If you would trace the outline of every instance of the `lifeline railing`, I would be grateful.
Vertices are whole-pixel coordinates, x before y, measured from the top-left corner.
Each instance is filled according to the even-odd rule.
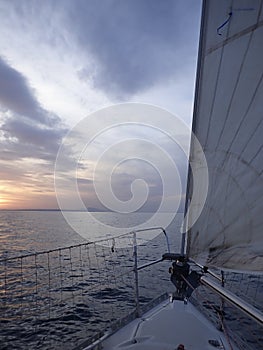
[[[75,345],[92,336],[109,325],[117,319],[123,319],[128,313],[138,317],[148,302],[164,292],[158,288],[142,289],[139,295],[140,281],[138,275],[138,271],[144,270],[142,280],[147,283],[159,285],[160,276],[167,280],[167,272],[160,267],[151,275],[145,272],[147,267],[161,261],[153,258],[160,255],[160,250],[170,252],[169,241],[164,229],[160,227],[155,227],[135,231],[112,237],[91,242],[81,243],[67,247],[2,259],[0,261],[0,342],[6,349],[17,348],[25,349],[29,347],[45,349],[54,348],[72,349]],[[160,243],[160,236],[147,243],[147,253],[145,249],[145,236],[156,230],[160,232],[165,239],[165,244]],[[144,250],[144,254],[137,254],[140,249]]]
[[[114,329],[139,316],[161,299],[156,297],[163,294],[164,290],[171,289],[166,266],[157,263],[165,260],[170,261],[173,256],[170,252],[169,241],[164,228],[158,227],[127,233],[93,242],[88,242],[61,248],[30,254],[0,260],[0,342],[5,349],[21,348],[19,349],[38,348],[45,349],[56,348],[71,349],[76,346],[79,350],[84,340],[88,338],[87,344],[94,343],[90,348],[110,334],[103,331],[107,328]],[[165,245],[160,240],[160,236],[153,240],[147,242],[147,251],[145,247],[145,241],[139,234],[157,230],[165,237]],[[211,309],[211,303],[207,304],[207,298],[211,296],[206,294],[204,305],[207,309]],[[166,259],[160,256],[160,251],[167,251]],[[155,267],[154,273],[148,273],[151,266]],[[214,277],[218,276],[212,271],[208,271]],[[212,304],[219,303],[214,298]],[[234,284],[238,286],[237,281],[233,280]],[[143,255],[139,254],[143,248]],[[175,259],[179,254],[174,254]],[[203,294],[201,289],[198,293]]]
[[[203,312],[204,310],[201,305],[203,301],[205,307],[209,306],[210,311],[207,315],[213,323],[218,323],[218,328],[224,332],[227,338],[231,337],[240,349],[250,349],[246,342],[249,341],[253,343],[254,349],[261,349],[261,341],[260,336],[262,328],[256,329],[254,322],[250,325],[254,328],[254,330],[251,338],[249,335],[247,340],[243,334],[243,338],[239,333],[225,327],[229,320],[225,316],[224,301],[225,301],[234,306],[243,313],[258,323],[258,326],[262,327],[263,315],[261,311],[246,302],[230,291],[229,291],[224,288],[225,280],[225,273],[221,272],[221,276],[217,273],[193,261],[189,261],[192,265],[200,269],[200,286],[206,286],[215,293],[211,293],[214,297],[210,299],[211,295],[207,291],[204,293],[198,289],[199,291],[192,300],[196,303],[198,301],[200,303],[199,307]],[[92,350],[97,348],[105,340],[116,330],[112,327],[91,342],[84,342],[82,347],[77,350]],[[162,258],[140,266],[136,266],[134,270],[135,274],[146,267],[165,261],[170,261],[179,259],[181,254],[168,253],[163,254]],[[136,317],[140,317],[140,309],[136,307],[136,312],[132,314],[132,317],[128,319],[126,318],[123,323],[119,323],[118,326],[122,326]],[[237,321],[243,323],[248,330],[247,319],[239,318],[237,313]],[[222,286],[221,286],[204,275],[206,274],[221,282]],[[196,289],[182,276],[181,276],[191,289]],[[226,310],[232,313],[232,310],[227,307]],[[138,280],[136,275],[135,280],[136,286]],[[162,299],[158,298],[157,302],[160,303]],[[216,298],[217,295],[221,298]],[[212,318],[210,317],[212,313]]]

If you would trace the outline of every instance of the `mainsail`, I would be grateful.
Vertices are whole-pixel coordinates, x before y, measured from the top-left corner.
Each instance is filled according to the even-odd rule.
[[[233,1],[212,1],[204,1],[201,31],[193,125],[193,131],[199,140],[207,160],[209,179],[207,200],[199,219],[194,223],[195,211],[200,209],[200,203],[195,198],[188,216],[188,254],[194,260],[205,265],[231,269],[262,272],[263,268],[263,83],[263,2],[259,0]],[[194,168],[199,167],[195,161],[198,157],[195,145],[192,141],[190,155],[190,165]],[[188,202],[192,201],[193,179],[189,174],[188,183]]]

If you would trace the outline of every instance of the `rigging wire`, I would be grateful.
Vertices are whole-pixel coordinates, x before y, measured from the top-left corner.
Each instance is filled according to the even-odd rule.
[[[180,275],[181,277],[188,286],[194,291],[200,305],[202,300],[212,309],[217,316],[220,322],[220,328],[223,332],[229,345],[229,349],[233,350],[233,346],[232,346],[228,330],[224,322],[223,312],[222,312],[221,308],[216,307],[214,303],[215,302],[210,301],[210,298],[208,297],[208,293],[206,288],[204,288],[205,293],[206,297],[202,295],[198,289],[197,287],[197,289],[182,275]]]

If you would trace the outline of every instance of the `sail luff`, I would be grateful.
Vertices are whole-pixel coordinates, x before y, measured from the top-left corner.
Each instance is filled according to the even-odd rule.
[[[195,133],[196,118],[197,114],[198,104],[200,89],[200,78],[202,66],[203,58],[202,59],[203,53],[203,44],[204,32],[206,17],[207,0],[203,0],[202,7],[201,21],[200,28],[199,42],[198,55],[196,76],[195,89],[194,105],[193,109],[192,128],[192,133]],[[189,156],[189,160],[187,181],[186,190],[186,195],[184,212],[184,216],[186,219],[190,202],[191,200],[191,168],[190,161],[193,150],[193,144],[192,141],[190,145]],[[183,227],[183,233],[181,247],[181,252],[182,256],[186,251],[186,256],[189,257],[189,248],[191,245],[191,229],[187,230],[188,221],[187,218],[184,223],[185,227]],[[185,234],[186,230],[187,232],[187,237]]]

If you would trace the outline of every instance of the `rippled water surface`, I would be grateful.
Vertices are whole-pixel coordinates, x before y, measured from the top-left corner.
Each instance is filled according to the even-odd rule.
[[[109,237],[102,228],[101,222],[111,227],[111,232],[114,232],[114,227],[130,227],[145,222],[151,215],[146,213],[138,213],[127,216],[110,213],[94,213],[94,219],[88,220],[84,213],[72,212],[70,218],[81,232],[81,236],[70,227],[60,212],[35,211],[0,212],[0,295],[1,300],[0,311],[0,349],[73,349],[87,338],[102,330],[117,319],[126,315],[134,310],[134,267],[133,234],[128,235],[124,245],[122,239],[109,239],[100,245],[87,243],[103,237]],[[144,305],[163,293],[173,291],[168,272],[169,263],[162,263],[140,271],[139,275],[140,295],[140,305]],[[244,338],[246,349],[262,349],[262,329],[227,305],[225,319],[234,333]],[[232,274],[227,274],[227,286],[259,308],[262,308],[262,278],[255,276]],[[138,263],[143,264],[159,258],[166,250],[165,240],[162,234],[146,242],[139,235]],[[205,290],[198,288],[198,298],[203,308],[214,317],[216,308],[220,306],[220,301]],[[173,252],[177,251],[180,243],[179,229],[181,225],[182,215],[178,214],[167,230]]]
[[[134,277],[133,270],[134,262],[132,246],[133,238],[131,234],[125,241],[109,240],[103,245],[85,244],[98,238],[108,237],[101,222],[109,226],[114,234],[114,227],[129,227],[131,231],[133,226],[147,221],[151,214],[143,213],[128,215],[118,215],[111,213],[93,213],[94,219],[90,219],[83,213],[72,212],[70,219],[79,226],[82,235],[77,234],[68,224],[60,212],[36,211],[12,211],[8,212],[0,212],[0,259],[9,258],[1,263],[1,276],[2,289],[0,349],[26,349],[30,348],[49,349],[72,349],[96,331],[104,329],[108,324],[134,310]],[[148,269],[140,273],[140,303],[145,304],[173,287],[170,284],[167,264],[155,266],[150,272]],[[143,244],[138,247],[139,264],[160,258],[166,250],[164,237],[161,235],[148,242],[142,240]],[[178,234],[183,215],[178,215],[167,230],[172,246],[178,245],[180,238]],[[33,253],[49,251],[40,255]]]

